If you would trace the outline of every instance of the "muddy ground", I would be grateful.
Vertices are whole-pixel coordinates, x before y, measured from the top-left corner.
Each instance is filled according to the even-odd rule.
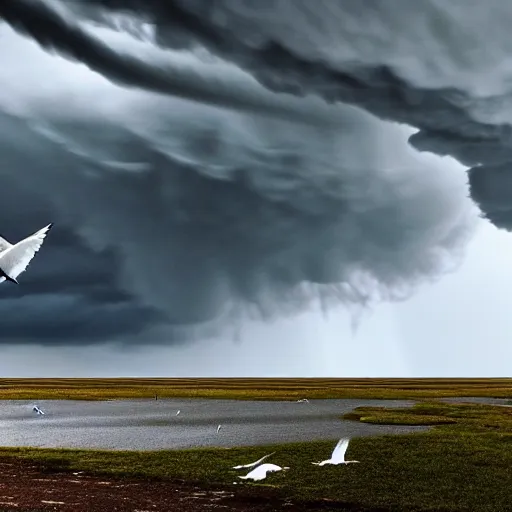
[[[272,490],[260,488],[257,490],[233,486],[229,488],[208,488],[184,482],[152,481],[134,478],[93,476],[80,472],[69,472],[47,468],[36,463],[17,459],[1,459],[0,464],[0,512],[45,512],[49,511],[70,512],[173,512],[238,511],[265,512],[285,511],[293,512],[330,509],[329,503],[301,504],[278,497]]]

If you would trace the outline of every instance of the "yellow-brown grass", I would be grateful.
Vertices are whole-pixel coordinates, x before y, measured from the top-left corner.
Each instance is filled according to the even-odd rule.
[[[489,379],[383,379],[357,378],[349,379],[327,378],[142,378],[98,378],[84,379],[62,378],[50,379],[0,379],[0,399],[79,399],[94,400],[128,398],[150,398],[156,395],[160,398],[223,398],[276,400],[301,398],[305,396],[309,398],[354,398],[413,399],[470,396],[512,398],[512,379],[503,378]]]

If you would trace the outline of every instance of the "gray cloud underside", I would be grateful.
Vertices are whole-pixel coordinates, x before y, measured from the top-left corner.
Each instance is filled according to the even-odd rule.
[[[420,135],[427,133],[425,109],[447,111],[446,122],[434,124],[444,134],[456,116],[479,128],[455,103],[432,91],[414,109],[408,95],[412,89],[385,67],[364,74],[359,70],[346,74],[301,60],[283,47],[277,61],[264,62],[265,53],[250,51],[233,39],[208,43],[204,27],[194,28],[193,6],[207,5],[190,2],[190,11],[181,10],[179,44],[165,39],[174,26],[165,21],[158,42],[175,47],[201,43],[251,72],[267,89],[220,62],[206,65],[192,55],[189,67],[180,67],[170,57],[168,67],[115,50],[65,14],[41,2],[3,0],[0,4],[0,15],[17,30],[34,38],[40,45],[79,60],[111,81],[161,95],[101,85],[93,101],[77,86],[72,95],[56,94],[54,102],[39,100],[37,87],[20,102],[24,109],[7,113],[6,103],[0,114],[1,176],[11,186],[5,194],[6,212],[25,212],[18,204],[7,204],[16,187],[40,219],[50,211],[60,229],[34,262],[33,281],[24,286],[30,298],[22,299],[20,291],[9,289],[0,312],[18,310],[21,299],[34,309],[34,334],[13,315],[11,340],[21,340],[52,339],[51,311],[63,313],[53,338],[94,342],[126,338],[128,333],[142,332],[137,342],[174,341],[188,336],[185,324],[200,335],[247,316],[274,318],[309,307],[311,303],[359,305],[379,300],[399,300],[409,296],[419,284],[437,278],[459,261],[475,222],[463,173],[445,170],[446,163],[430,155],[420,157],[404,144],[406,131],[345,105],[328,105],[316,98],[275,94],[269,88],[295,93],[309,92],[358,104],[383,117],[405,121],[417,118]],[[40,227],[28,212],[14,239]],[[287,70],[288,82],[279,86],[279,67]],[[226,53],[232,43],[244,58]],[[179,9],[178,2],[166,2],[167,8]],[[317,88],[308,78],[316,76]]]
[[[357,105],[382,118],[409,124],[418,128],[419,132],[410,137],[410,142],[417,150],[452,156],[471,169],[469,176],[472,196],[490,220],[500,227],[512,229],[512,189],[506,171],[512,163],[512,128],[509,122],[484,122],[476,118],[470,109],[478,100],[458,87],[422,87],[404,78],[390,65],[347,64],[345,70],[337,69],[325,59],[314,60],[314,43],[322,29],[329,29],[328,18],[338,19],[341,27],[343,17],[358,17],[371,19],[394,9],[391,4],[378,6],[373,4],[347,1],[336,5],[318,2],[313,12],[306,2],[294,2],[286,7],[289,18],[282,23],[285,29],[296,23],[296,33],[303,34],[299,44],[293,38],[277,40],[261,23],[272,24],[273,12],[279,12],[277,2],[268,2],[265,7],[229,0],[204,1],[200,0],[93,0],[87,4],[75,0],[80,12],[112,26],[112,20],[93,8],[93,4],[107,11],[130,12],[156,27],[155,41],[163,47],[192,49],[202,45],[212,52],[241,66],[271,90],[302,96],[309,94],[317,95],[329,102],[341,101]],[[435,23],[441,24],[443,15],[447,18],[446,23],[457,23],[449,19],[450,7],[444,12],[436,1],[418,5],[418,18],[425,12],[432,16]],[[464,20],[465,5],[459,3],[459,17]],[[398,17],[404,6],[394,5]],[[501,101],[499,96],[486,101]]]
[[[157,311],[142,306],[128,293],[117,286],[111,268],[115,261],[113,255],[93,252],[70,231],[58,224],[51,233],[51,242],[44,247],[44,264],[38,265],[38,257],[30,268],[30,277],[21,286],[5,286],[0,297],[0,313],[2,317],[2,344],[41,343],[48,345],[85,345],[98,342],[113,341],[145,331],[149,327],[163,322],[164,318]],[[13,243],[41,227],[42,222],[55,216],[50,206],[37,195],[32,194],[17,186],[17,182],[3,175],[3,191],[0,195],[0,216],[6,220],[16,215],[16,225],[7,225],[2,235]],[[1,164],[9,164],[13,161],[4,153]],[[159,342],[157,338],[148,341]]]
[[[232,109],[240,109],[256,114],[301,121],[310,124],[318,123],[319,117],[324,125],[329,119],[329,111],[320,103],[313,104],[313,108],[305,108],[292,98],[257,95],[257,88],[248,80],[235,74],[235,80],[227,80],[222,77],[191,72],[190,68],[177,65],[158,66],[126,53],[119,53],[89,33],[69,16],[59,12],[43,1],[20,0],[21,2],[8,0],[0,4],[0,16],[15,29],[31,37],[48,51],[55,51],[67,57],[82,62],[114,83],[136,88]],[[230,76],[230,69],[225,69],[226,75]]]

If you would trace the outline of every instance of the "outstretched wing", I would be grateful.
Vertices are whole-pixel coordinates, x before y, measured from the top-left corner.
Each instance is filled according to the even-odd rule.
[[[347,450],[349,443],[349,439],[345,438],[342,438],[337,444],[332,453],[331,459],[336,462],[344,462],[345,454]]]
[[[270,454],[266,455],[262,457],[256,461],[252,463],[243,465],[238,465],[233,467],[233,469],[237,469],[250,468],[256,466],[265,460],[272,455],[276,453],[277,452],[273,452]]]
[[[32,235],[12,246],[0,253],[0,268],[5,274],[14,279],[24,272],[35,255],[39,250],[48,232],[51,228],[53,224],[49,225],[38,231]]]
[[[2,252],[12,247],[12,244],[11,244],[6,240],[2,237],[0,235],[0,252]]]

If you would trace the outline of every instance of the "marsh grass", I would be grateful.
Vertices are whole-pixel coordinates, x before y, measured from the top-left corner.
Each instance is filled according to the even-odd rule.
[[[238,479],[239,486],[257,494],[262,488],[304,502],[322,502],[331,506],[329,510],[445,512],[485,512],[510,510],[512,492],[512,410],[508,408],[475,404],[453,404],[432,402],[418,404],[410,408],[385,409],[374,407],[360,407],[344,416],[353,420],[381,424],[436,425],[426,433],[352,439],[346,458],[360,460],[359,465],[315,467],[310,463],[330,457],[335,440],[244,448],[146,452],[114,452],[79,450],[0,449],[0,457],[20,457],[36,461],[46,470],[85,471],[96,474],[165,479],[229,486]],[[245,483],[235,477],[241,473],[231,469],[233,465],[252,461],[271,451],[278,452],[267,461],[292,468],[286,472],[273,474],[262,483]]]
[[[359,407],[344,415],[343,419],[355,420],[363,422],[376,424],[409,425],[437,425],[436,433],[457,431],[482,432],[494,432],[498,431],[503,434],[512,434],[512,407],[481,404],[461,403],[452,404],[441,402],[421,402],[410,408]],[[446,427],[441,430],[440,425]]]
[[[0,379],[0,399],[59,399],[92,400],[149,398],[196,398],[252,400],[294,400],[305,397],[312,399],[347,398],[374,399],[421,399],[468,396],[481,397],[512,398],[512,379],[312,379],[260,379],[256,378],[204,379],[137,379],[119,378],[117,379]]]

